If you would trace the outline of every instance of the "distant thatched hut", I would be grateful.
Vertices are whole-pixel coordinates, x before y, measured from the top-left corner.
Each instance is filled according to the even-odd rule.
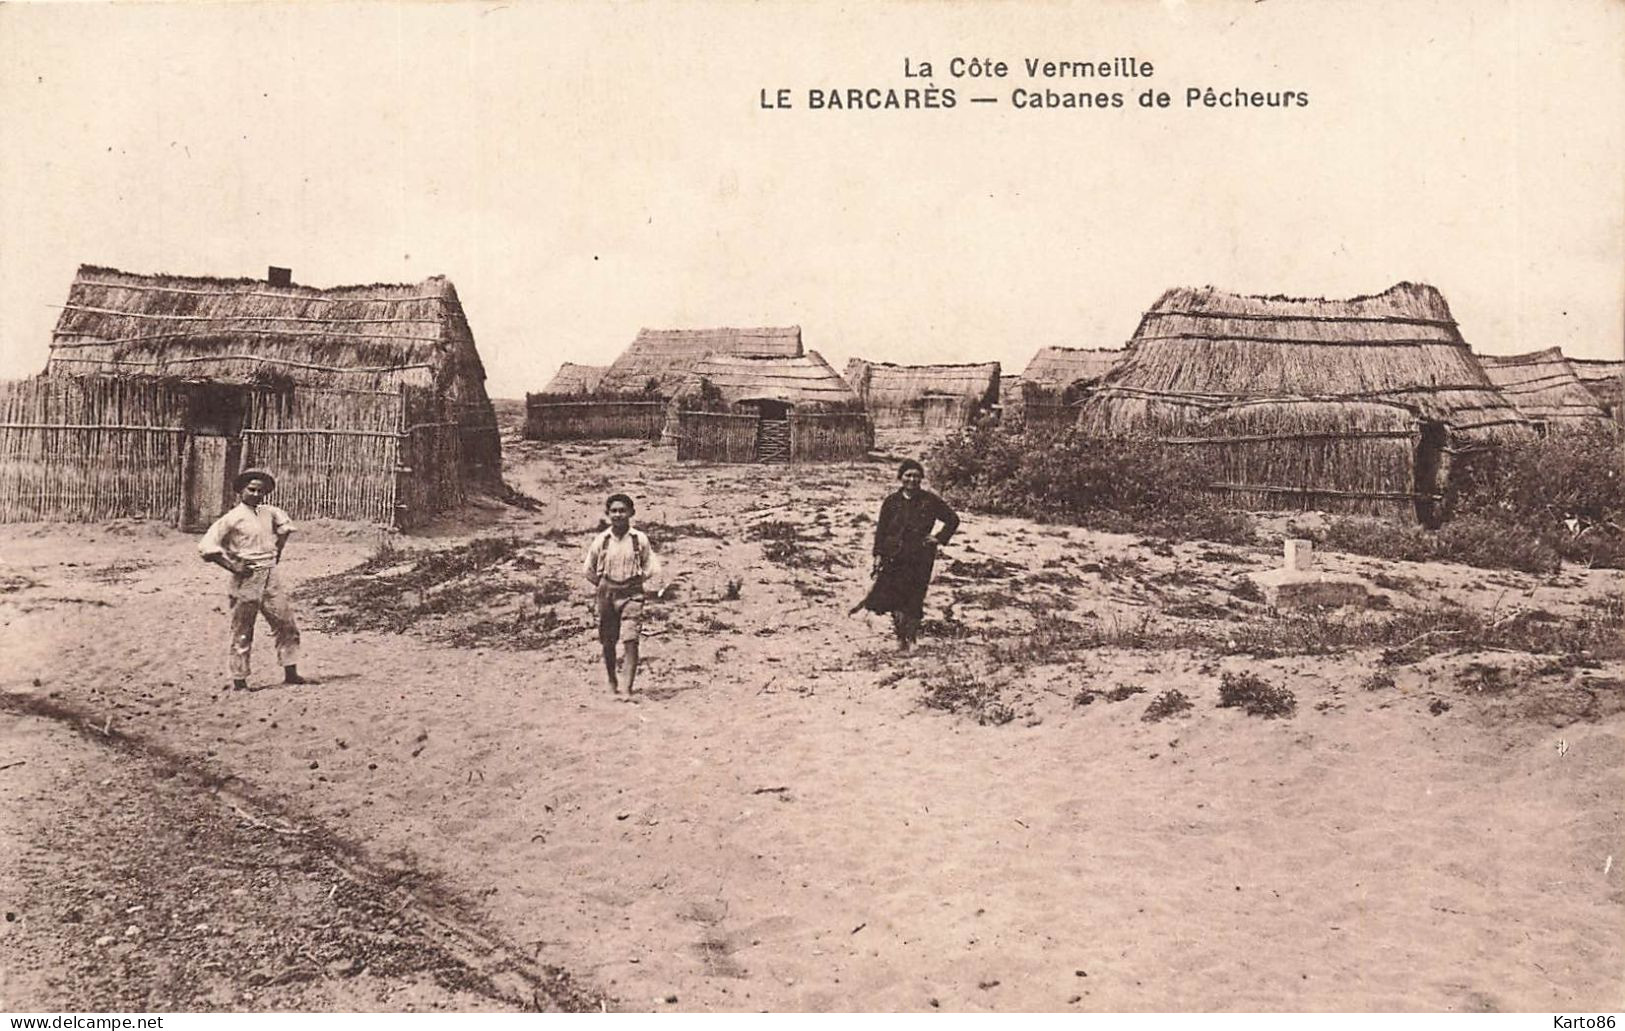
[[[1617,422],[1625,422],[1625,361],[1568,358],[1571,368],[1607,414]]]
[[[522,436],[534,440],[594,440],[624,438],[653,440],[658,438],[664,416],[665,402],[652,393],[638,392],[607,394],[600,389],[608,367],[588,366],[565,363],[541,393],[526,393],[526,415]]]
[[[1338,300],[1242,296],[1209,289],[1171,289],[1144,316],[1123,360],[1081,406],[1078,427],[1087,434],[1149,437],[1211,456],[1212,488],[1241,507],[1265,509],[1321,508],[1437,520],[1441,515],[1452,452],[1534,435],[1528,424],[1496,390],[1463,341],[1443,297],[1431,287],[1403,282],[1377,296]]]
[[[195,527],[214,518],[230,500],[230,481],[241,467],[267,467],[279,476],[278,504],[300,517],[326,517],[405,526],[461,501],[468,490],[500,488],[500,442],[480,360],[456,290],[443,276],[419,283],[318,289],[291,284],[287,270],[273,269],[267,280],[139,275],[84,265],[76,276],[56,327],[44,377],[8,386],[0,398],[4,461],[0,468],[0,519],[44,519],[145,515]]]
[[[697,363],[715,354],[766,357],[800,357],[803,353],[800,327],[786,327],[667,330],[640,329],[632,344],[604,371],[590,391],[562,393],[551,388],[540,394],[527,394],[525,437],[532,439],[659,439],[665,422],[669,402]]]
[[[595,393],[607,370],[607,366],[594,366],[565,362],[540,393],[554,395],[582,395]]]
[[[752,357],[715,354],[696,363],[673,397],[668,436],[676,442],[678,460],[725,462],[807,462],[862,458],[873,444],[873,426],[854,392],[815,350],[793,357]]]
[[[1515,356],[1479,355],[1479,361],[1488,377],[1538,432],[1547,433],[1592,429],[1611,425],[1608,415],[1578,377],[1558,347]]]
[[[736,355],[758,357],[798,357],[804,354],[800,326],[785,327],[660,330],[641,329],[632,343],[609,367],[599,385],[600,392],[629,394],[643,392],[668,400],[698,362],[713,355]]]
[[[1093,349],[1045,346],[1036,353],[1022,373],[1016,390],[1000,389],[1006,423],[1017,426],[1040,427],[1067,424],[1075,420],[1076,412],[1073,406],[1087,390],[1109,373],[1123,356],[1123,349]]]
[[[902,366],[852,358],[846,367],[844,377],[862,402],[877,427],[941,429],[969,425],[993,410],[999,402],[1000,369],[999,362]]]

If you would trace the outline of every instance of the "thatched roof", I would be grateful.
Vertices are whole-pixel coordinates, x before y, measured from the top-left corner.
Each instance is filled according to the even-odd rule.
[[[1603,407],[1614,413],[1617,419],[1620,415],[1625,393],[1625,361],[1569,358],[1568,362],[1575,374]]]
[[[274,286],[262,280],[136,274],[88,265],[79,268],[53,335],[47,374],[98,374],[241,383],[274,382],[360,389],[393,389],[400,385],[431,386],[467,401],[484,400],[484,373],[456,289],[439,275],[416,284],[378,284],[320,289],[300,285]]]
[[[999,402],[1000,367],[998,362],[901,366],[890,363],[875,363],[854,357],[847,364],[843,377],[869,408],[906,406],[927,397],[944,397],[961,399],[975,405],[990,406]]]
[[[764,400],[784,402],[796,406],[859,407],[859,398],[816,350],[791,357],[760,357],[714,354],[698,361],[675,393],[679,397],[697,395],[706,381],[716,389],[727,404]]]
[[[1046,347],[1040,349],[1030,361],[1021,375],[1022,381],[1046,390],[1063,391],[1075,382],[1097,380],[1107,374],[1126,353],[1121,349],[1093,349],[1058,347]]]
[[[1270,398],[1319,398],[1329,400],[1383,400],[1408,404],[1427,419],[1448,423],[1456,434],[1468,439],[1507,439],[1527,436],[1531,431],[1525,419],[1496,390],[1462,338],[1441,293],[1429,286],[1402,282],[1378,295],[1339,300],[1246,296],[1211,289],[1170,289],[1143,317],[1124,358],[1093,395],[1189,398],[1223,401]]]
[[[1608,418],[1594,396],[1579,379],[1559,348],[1554,347],[1518,356],[1480,355],[1479,360],[1489,378],[1506,398],[1528,419],[1546,423],[1550,429],[1600,424]]]
[[[753,356],[797,357],[803,354],[800,326],[785,327],[666,330],[640,329],[634,341],[610,366],[599,384],[599,391],[615,393],[633,393],[646,390],[653,382],[653,393],[669,397],[696,363],[707,356],[722,354]]]
[[[596,392],[608,368],[604,366],[592,366],[565,362],[540,393],[548,395],[586,394]]]

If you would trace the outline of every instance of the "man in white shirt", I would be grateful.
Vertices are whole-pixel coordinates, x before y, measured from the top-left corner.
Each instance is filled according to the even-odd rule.
[[[221,566],[233,575],[227,592],[232,629],[229,658],[231,689],[246,690],[256,618],[262,614],[275,634],[278,661],[283,665],[285,684],[303,684],[308,682],[297,670],[300,636],[291,600],[276,569],[288,537],[296,529],[284,511],[263,501],[276,487],[274,476],[265,470],[251,469],[242,471],[232,482],[241,502],[216,520],[200,541],[198,550],[203,560]]]
[[[632,700],[639,659],[639,635],[645,584],[659,574],[660,563],[645,535],[629,525],[636,506],[627,494],[613,494],[606,501],[606,512],[611,526],[595,537],[587,551],[583,571],[596,588],[599,634],[608,680],[614,694],[620,694],[620,680],[617,675],[617,642],[621,645],[625,655],[624,674],[627,697]]]

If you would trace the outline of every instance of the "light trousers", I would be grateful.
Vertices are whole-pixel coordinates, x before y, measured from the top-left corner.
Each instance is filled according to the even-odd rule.
[[[262,615],[274,633],[278,661],[282,666],[296,665],[299,657],[300,637],[291,599],[283,587],[277,568],[273,566],[266,569],[253,570],[241,575],[234,575],[228,592],[229,610],[231,614],[231,633],[229,668],[232,679],[246,679],[249,674],[251,653],[257,618]]]

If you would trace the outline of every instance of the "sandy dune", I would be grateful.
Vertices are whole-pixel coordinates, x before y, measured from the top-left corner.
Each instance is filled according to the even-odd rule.
[[[283,688],[264,646],[249,695],[223,694],[224,585],[183,534],[144,525],[0,527],[0,684],[11,707],[41,698],[274,801],[278,819],[349,843],[376,869],[419,872],[504,946],[567,971],[609,1010],[1611,1010],[1625,1005],[1621,798],[1625,798],[1625,662],[1558,663],[1522,652],[1430,655],[1371,687],[1380,650],[1259,658],[1201,644],[1269,617],[1230,592],[1239,574],[1274,563],[1272,549],[1157,542],[970,514],[940,566],[929,607],[936,631],[915,656],[895,657],[880,619],[845,614],[862,590],[872,516],[891,481],[891,466],[685,468],[644,444],[538,446],[507,441],[510,482],[542,501],[537,511],[491,507],[403,542],[377,575],[408,568],[416,548],[452,549],[475,536],[515,539],[484,595],[416,620],[404,631],[337,631],[344,580],[315,584],[376,554],[376,532],[314,525],[291,545],[286,571],[303,589],[310,687]],[[605,688],[576,563],[606,492],[629,489],[675,584],[651,615],[640,704],[615,702]],[[1567,570],[1557,579],[1328,555],[1331,568],[1383,574],[1390,612],[1451,602],[1484,612],[1539,609],[1555,620],[1583,619],[1625,588],[1621,574]],[[0,955],[74,938],[50,900],[67,887],[45,875],[6,883],[7,907],[22,914],[0,940]],[[49,858],[49,762],[0,771],[0,789],[36,800],[6,811],[22,853]],[[467,993],[343,993],[347,971],[324,970],[285,1005],[471,1006]],[[1295,693],[1291,718],[1264,719],[1218,705],[1221,674],[1244,670]],[[921,700],[952,676],[998,688],[997,723],[925,706]],[[75,1008],[71,985],[38,966],[3,987],[9,1008]],[[1045,656],[1037,629],[1062,623],[1115,628],[1117,644]],[[1192,701],[1190,711],[1149,723],[1146,704],[1172,687]],[[6,721],[4,754],[22,754],[37,718]],[[543,645],[514,650],[507,628],[549,626]],[[255,1009],[229,992],[174,1005]],[[1128,630],[1190,628],[1144,646]],[[1505,679],[1468,677],[1475,661]]]

